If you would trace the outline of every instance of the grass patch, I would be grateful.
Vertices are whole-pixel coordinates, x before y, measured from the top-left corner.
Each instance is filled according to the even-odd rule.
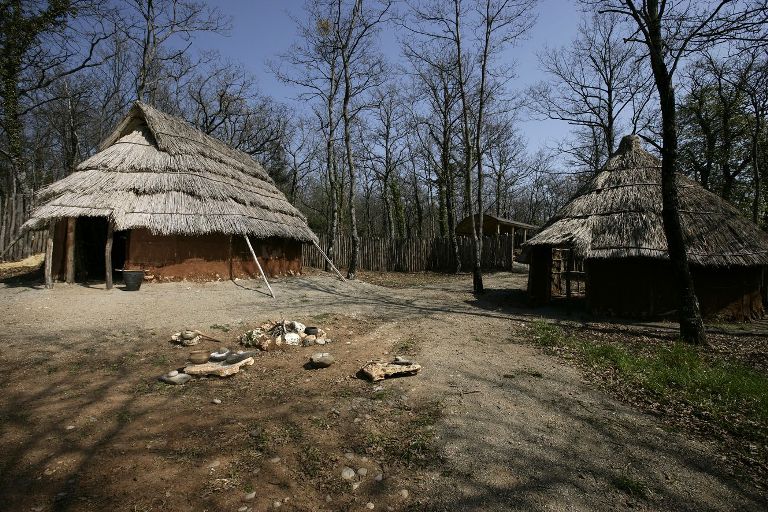
[[[560,326],[543,322],[536,322],[532,328],[534,341],[541,346],[559,352],[570,352],[590,367],[599,371],[609,371],[622,382],[660,402],[676,404],[685,403],[693,406],[694,414],[714,420],[720,427],[732,432],[764,439],[768,438],[768,376],[738,363],[707,353],[703,349],[683,343],[634,345],[590,340],[564,331]],[[747,421],[734,421],[734,418],[742,418]]]
[[[390,352],[395,355],[410,355],[412,356],[417,355],[418,347],[418,341],[414,338],[410,337],[405,339],[400,340],[394,344]]]
[[[613,479],[613,485],[618,489],[635,498],[646,498],[648,495],[648,487],[642,482],[633,478],[626,474],[621,474]]]
[[[400,417],[397,421],[398,427],[392,430],[378,430],[368,433],[357,449],[390,464],[397,464],[407,467],[421,467],[432,466],[437,463],[439,456],[438,444],[433,427],[441,417],[442,404],[438,401],[432,401],[421,404],[412,409],[412,415]]]

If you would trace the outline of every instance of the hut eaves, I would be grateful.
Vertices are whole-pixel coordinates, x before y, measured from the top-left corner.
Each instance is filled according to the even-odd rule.
[[[81,163],[71,175],[42,189],[38,196],[41,206],[35,209],[25,225],[25,229],[40,229],[50,220],[69,217],[107,217],[113,220],[117,230],[146,228],[155,234],[173,234],[196,235],[209,233],[246,234],[257,238],[280,237],[306,242],[317,241],[316,236],[307,225],[305,217],[286,199],[260,164],[247,155],[198,130],[183,120],[169,115],[138,101],[113,133],[102,142],[101,151]]]
[[[641,257],[668,259],[666,237],[663,230],[661,186],[661,162],[641,147],[639,136],[631,135],[623,139],[618,150],[607,162],[601,171],[532,238],[526,242],[525,247],[546,246],[573,248],[576,256],[587,259]],[[680,213],[688,255],[692,263],[704,266],[728,267],[735,266],[768,265],[768,236],[754,224],[742,216],[736,207],[686,177],[678,174],[677,181],[681,207]]]

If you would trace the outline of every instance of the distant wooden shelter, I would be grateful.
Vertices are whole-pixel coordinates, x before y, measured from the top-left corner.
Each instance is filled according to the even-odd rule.
[[[519,247],[528,239],[531,234],[536,232],[540,227],[535,225],[509,219],[502,218],[491,214],[485,213],[483,216],[483,235],[487,236],[502,235],[510,235],[514,237],[515,247]],[[472,236],[472,217],[468,216],[461,220],[456,226],[455,230],[457,235],[466,236]],[[479,214],[474,214],[476,220]]]
[[[183,120],[164,113],[146,104],[137,102],[116,129],[102,144],[101,151],[81,163],[75,172],[43,189],[39,194],[40,205],[33,212],[24,229],[50,228],[52,246],[47,269],[52,276],[74,280],[106,279],[110,284],[112,268],[144,270],[160,278],[194,278],[211,279],[259,275],[244,236],[250,236],[265,272],[272,275],[301,270],[302,243],[318,241],[305,218],[278,189],[263,167],[247,155],[198,130]]]
[[[661,162],[643,149],[637,136],[631,135],[623,139],[618,150],[607,162],[601,171],[532,238],[524,246],[522,260],[530,263],[528,289],[533,303],[545,303],[557,294],[574,295],[574,282],[592,310],[624,316],[655,316],[674,312],[678,307],[678,295],[667,251],[662,221]],[[768,236],[730,204],[686,177],[677,175],[681,207],[681,218],[697,296],[704,316],[740,320],[758,317],[764,315],[765,272],[768,261]]]

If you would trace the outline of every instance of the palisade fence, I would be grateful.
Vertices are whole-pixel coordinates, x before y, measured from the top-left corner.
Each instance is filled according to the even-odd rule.
[[[20,194],[12,196],[0,196],[0,256],[0,260],[9,261],[19,260],[44,251],[47,234],[47,230],[28,232],[17,241],[21,226],[28,219],[30,213],[34,206],[34,198]],[[12,243],[13,245],[10,249],[6,250]]]
[[[409,272],[427,271],[444,272],[453,272],[456,266],[453,248],[448,238],[422,239],[415,238],[405,239],[394,239],[370,237],[360,237],[358,270]],[[497,236],[484,236],[483,241],[482,266],[484,270],[512,270],[514,242],[512,235],[501,235]],[[351,254],[351,236],[337,236],[335,244],[334,264],[338,267],[344,268],[348,267]],[[462,272],[471,270],[473,263],[472,238],[459,236],[458,241]],[[325,261],[319,251],[313,245],[305,244],[302,253],[302,264],[309,267],[324,268]],[[323,235],[318,238],[320,246],[327,254],[329,236]]]

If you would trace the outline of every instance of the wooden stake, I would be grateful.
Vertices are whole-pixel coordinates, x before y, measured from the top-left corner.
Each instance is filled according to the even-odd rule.
[[[107,237],[105,247],[105,275],[106,289],[109,290],[113,288],[112,255],[114,228],[114,221],[108,220]]]
[[[312,241],[314,245],[324,258],[325,260],[330,266],[340,279],[342,281],[346,281],[345,279],[334,265],[333,263],[324,252],[320,247],[317,241]]]
[[[55,220],[51,220],[49,223],[46,243],[45,262],[45,286],[48,290],[53,288],[52,268],[52,261],[54,241],[55,224]]]
[[[271,294],[274,299],[275,297],[274,293],[260,264],[255,253],[255,252],[247,235],[244,235],[246,242],[258,269]]]
[[[74,283],[75,277],[75,267],[74,263],[75,247],[75,234],[76,218],[70,216],[67,220],[66,243],[65,247],[66,259],[66,283],[70,284]]]

